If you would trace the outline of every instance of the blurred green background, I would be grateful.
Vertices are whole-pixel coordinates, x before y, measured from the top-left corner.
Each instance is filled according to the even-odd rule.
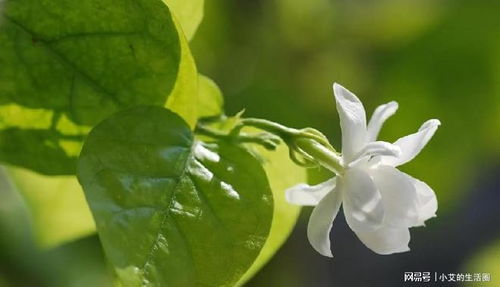
[[[225,94],[227,114],[233,114],[244,108],[247,116],[266,118],[299,128],[310,126],[323,131],[338,149],[340,142],[340,129],[332,95],[331,83],[338,82],[360,96],[369,114],[378,105],[395,99],[401,105],[398,113],[385,124],[380,138],[389,142],[416,131],[426,119],[439,118],[443,124],[425,150],[412,162],[401,169],[428,183],[436,192],[439,202],[438,218],[429,221],[427,227],[412,229],[412,252],[389,256],[376,255],[362,245],[347,227],[341,215],[336,219],[332,236],[334,259],[323,258],[308,246],[305,230],[310,209],[305,208],[292,236],[275,257],[248,285],[257,286],[403,286],[403,272],[491,273],[491,282],[471,286],[500,286],[500,121],[500,3],[492,1],[441,0],[366,0],[358,1],[336,0],[208,0],[205,4],[205,17],[191,45],[199,70],[214,79]],[[21,199],[2,182],[0,208],[0,286],[109,286],[109,280],[97,238],[93,236],[49,250],[39,250],[32,239],[27,212]],[[318,181],[328,175],[319,170],[310,170],[311,180]],[[462,283],[449,283],[445,286],[469,286]]]

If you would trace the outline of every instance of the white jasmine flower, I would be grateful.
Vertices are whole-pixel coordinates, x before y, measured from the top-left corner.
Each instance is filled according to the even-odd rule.
[[[334,93],[342,131],[342,156],[338,157],[332,152],[321,153],[323,159],[318,162],[336,162],[336,165],[322,164],[336,173],[336,177],[314,186],[303,184],[292,187],[286,191],[287,200],[291,203],[299,205],[315,205],[308,224],[308,238],[313,248],[323,255],[332,257],[329,235],[333,222],[342,203],[347,223],[361,241],[369,248],[379,254],[388,254],[408,251],[410,238],[409,228],[424,225],[424,221],[436,215],[437,201],[433,190],[426,184],[395,168],[410,161],[420,152],[434,134],[440,124],[439,120],[433,119],[424,123],[416,133],[401,138],[392,144],[376,140],[384,121],[394,114],[399,106],[395,101],[379,106],[374,112],[367,126],[364,107],[355,95],[340,85],[334,83]]]

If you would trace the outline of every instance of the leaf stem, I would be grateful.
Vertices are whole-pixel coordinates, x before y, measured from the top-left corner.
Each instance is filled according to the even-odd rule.
[[[227,133],[219,131],[198,123],[195,130],[196,133],[213,138],[217,140],[233,141],[239,143],[252,143],[261,145],[267,149],[271,150],[275,150],[277,146],[280,142],[280,138],[270,133],[248,134],[239,132],[234,134],[233,131]]]
[[[316,130],[311,128],[299,129],[291,128],[268,120],[256,118],[245,118],[240,120],[240,124],[235,127],[231,133],[237,133],[245,126],[251,126],[268,132],[276,135],[283,139],[288,145],[290,141],[300,137],[307,138],[314,140],[327,147],[335,152],[335,149],[331,145],[324,135],[320,132]]]
[[[212,129],[199,123],[195,131],[200,134],[221,140],[228,140],[243,143],[256,143],[262,145],[268,149],[274,150],[281,139],[286,143],[289,149],[290,157],[297,165],[305,167],[312,167],[320,165],[340,175],[344,169],[341,156],[331,145],[326,137],[322,133],[315,129],[311,128],[297,129],[288,127],[268,120],[256,118],[241,118],[237,124],[227,133]],[[242,133],[242,129],[248,126],[253,127],[265,131],[264,133],[251,135]]]

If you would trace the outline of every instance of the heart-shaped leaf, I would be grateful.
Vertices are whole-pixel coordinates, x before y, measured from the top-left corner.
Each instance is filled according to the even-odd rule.
[[[118,280],[127,286],[145,285],[150,286],[229,286],[234,285],[255,260],[267,238],[272,220],[273,198],[265,173],[258,160],[242,148],[225,143],[206,144],[195,140],[189,128],[181,118],[168,110],[156,107],[137,107],[116,114],[99,124],[89,135],[79,160],[78,175],[96,222],[98,232],[105,251],[116,272]]]
[[[76,159],[87,131],[97,123],[118,110],[141,104],[168,106],[179,113],[194,126],[197,91],[197,73],[184,36],[173,19],[166,4],[159,0],[90,0],[82,1],[60,0],[43,1],[35,0],[5,0],[0,15],[0,114],[0,161],[34,170],[47,175],[75,174]]]

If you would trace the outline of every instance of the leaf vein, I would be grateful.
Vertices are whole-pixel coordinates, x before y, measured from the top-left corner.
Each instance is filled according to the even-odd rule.
[[[146,268],[150,263],[150,262],[153,257],[158,245],[161,236],[161,232],[163,229],[169,216],[170,216],[170,211],[176,199],[176,195],[182,182],[182,180],[185,175],[187,168],[186,168],[189,160],[193,155],[193,150],[197,143],[193,141],[191,148],[186,152],[186,158],[180,158],[184,162],[181,175],[179,176],[179,180],[173,190],[171,198],[169,203],[167,207],[164,212],[165,214],[161,222],[157,233],[156,238],[152,245],[149,249],[150,250],[142,267],[141,268],[144,272],[144,277],[148,276],[147,275]]]
[[[116,95],[109,91],[101,85],[94,79],[81,70],[73,63],[63,55],[52,47],[49,41],[41,39],[40,38],[40,42],[48,53],[49,53],[62,64],[80,76],[85,80],[98,91],[101,92],[111,98],[113,102],[119,106],[125,106],[121,102]],[[38,39],[38,35],[20,23],[16,20],[6,15],[3,15],[6,20],[19,28],[27,34]]]

